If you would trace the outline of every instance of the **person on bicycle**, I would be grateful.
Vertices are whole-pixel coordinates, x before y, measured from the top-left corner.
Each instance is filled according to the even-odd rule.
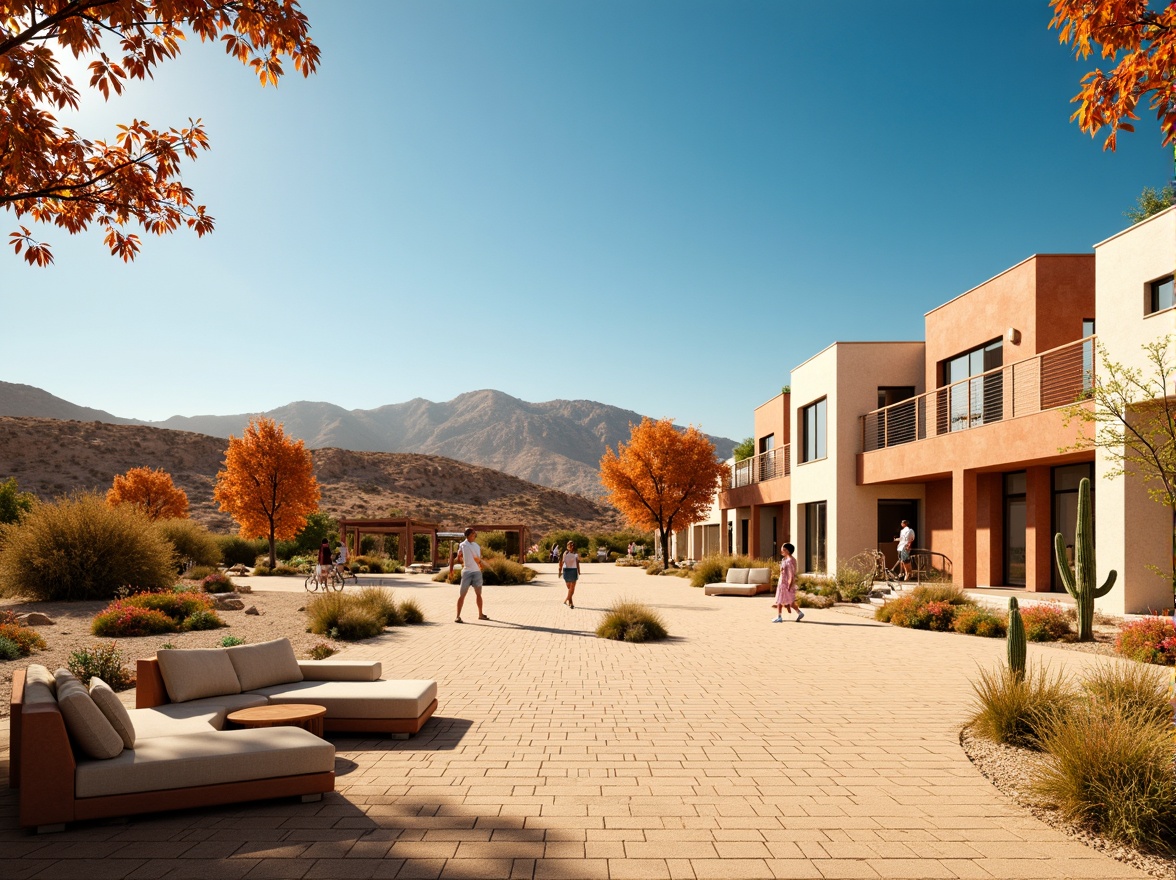
[[[327,580],[330,568],[332,564],[332,557],[330,545],[328,539],[323,537],[318,553],[316,569],[316,579],[321,583],[325,584]]]
[[[345,577],[347,573],[346,566],[348,559],[348,550],[346,542],[341,542],[338,546],[334,560],[335,568],[340,577]]]
[[[910,526],[909,521],[904,519],[900,522],[902,527],[897,540],[898,557],[903,569],[902,580],[909,580],[911,576],[911,552],[916,533]]]

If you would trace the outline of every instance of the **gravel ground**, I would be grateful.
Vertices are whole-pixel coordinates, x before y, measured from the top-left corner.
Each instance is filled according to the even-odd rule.
[[[325,641],[324,637],[307,633],[305,616],[299,612],[307,602],[306,594],[289,592],[255,592],[239,594],[246,607],[255,606],[260,614],[250,615],[242,611],[218,611],[219,616],[229,625],[221,629],[120,639],[115,641],[133,675],[135,659],[153,656],[162,645],[170,643],[178,648],[199,648],[216,647],[227,634],[251,643],[285,637],[290,639],[298,656],[305,657],[312,645]],[[103,601],[85,602],[22,602],[0,601],[0,610],[12,610],[18,613],[36,611],[48,614],[55,621],[55,625],[36,627],[47,643],[47,648],[20,660],[0,662],[0,719],[9,715],[13,671],[34,662],[53,670],[66,666],[71,652],[98,644],[107,644],[112,640],[95,637],[90,631],[90,620],[109,603]]]
[[[1163,880],[1172,880],[1176,875],[1176,855],[1163,856],[1141,852],[1131,847],[1116,843],[1090,831],[1073,825],[1057,812],[1035,801],[1029,789],[1029,783],[1035,771],[1046,760],[1042,754],[1026,749],[997,744],[973,734],[970,728],[964,728],[961,734],[961,744],[969,758],[986,778],[990,780],[999,791],[1040,820],[1070,837],[1075,838],[1109,856]]]

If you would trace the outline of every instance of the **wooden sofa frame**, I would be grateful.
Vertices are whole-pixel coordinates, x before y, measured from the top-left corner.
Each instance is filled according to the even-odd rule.
[[[333,718],[328,715],[324,720],[324,732],[373,732],[404,736],[416,734],[437,709],[438,703],[435,698],[421,715],[414,719]],[[137,660],[136,708],[151,708],[171,702],[158,663],[155,658]]]
[[[75,795],[75,772],[77,761],[60,710],[55,701],[24,706],[26,669],[14,671],[11,700],[10,785],[19,789],[19,824],[42,831],[60,830],[67,822],[266,799],[301,796],[306,800],[317,799],[336,788],[334,771],[166,790],[84,798]]]

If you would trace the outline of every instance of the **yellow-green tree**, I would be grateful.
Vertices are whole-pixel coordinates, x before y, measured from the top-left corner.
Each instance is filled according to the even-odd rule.
[[[670,419],[655,421],[645,417],[637,426],[632,426],[629,444],[618,443],[616,453],[609,447],[600,463],[601,477],[609,502],[619,509],[630,524],[639,529],[659,529],[663,560],[669,565],[669,535],[706,517],[726,469],[724,464],[716,458],[715,446],[693,426],[683,430],[676,428]]]
[[[313,473],[313,461],[303,442],[286,436],[282,425],[264,417],[251,421],[240,439],[230,436],[223,469],[218,473],[213,496],[223,510],[232,515],[239,525],[241,535],[246,538],[268,537],[270,567],[276,567],[276,541],[293,539],[306,524],[308,516],[317,509],[320,491]]]

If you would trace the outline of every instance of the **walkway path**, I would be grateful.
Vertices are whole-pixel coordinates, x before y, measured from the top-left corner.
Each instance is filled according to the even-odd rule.
[[[588,565],[572,612],[550,565],[531,586],[486,588],[488,622],[452,623],[455,589],[420,578],[406,581],[397,594],[418,597],[433,625],[395,630],[347,653],[382,659],[386,676],[438,678],[441,708],[422,733],[408,742],[338,738],[337,792],[318,804],[275,802],[134,819],[35,838],[15,829],[15,798],[0,794],[0,846],[6,878],[42,877],[359,878],[394,877],[513,878],[1124,878],[1145,876],[1043,826],[1002,797],[970,764],[957,743],[975,668],[1001,659],[1004,642],[894,628],[838,611],[809,611],[803,623],[770,624],[770,598],[705,597],[680,579],[647,577],[640,570]],[[601,609],[618,596],[639,597],[661,610],[675,639],[650,646],[607,642],[592,636]],[[1098,660],[1083,653],[1030,646],[1071,669]]]

